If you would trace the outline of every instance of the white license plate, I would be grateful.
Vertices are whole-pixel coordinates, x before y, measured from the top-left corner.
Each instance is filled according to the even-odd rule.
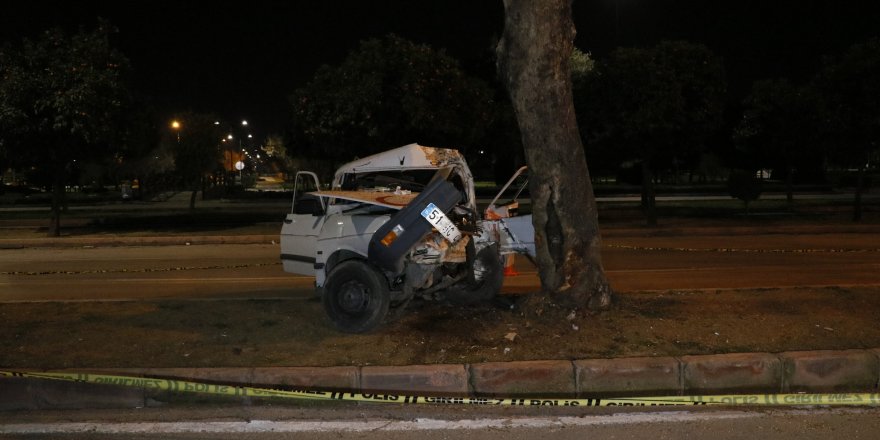
[[[429,203],[426,208],[421,211],[421,215],[446,239],[451,243],[455,243],[461,238],[462,234],[458,229],[448,218],[443,212],[432,203]]]

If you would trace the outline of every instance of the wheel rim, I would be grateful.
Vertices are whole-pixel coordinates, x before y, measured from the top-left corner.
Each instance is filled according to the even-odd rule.
[[[478,283],[482,282],[485,276],[488,271],[488,267],[481,258],[477,258],[474,262],[472,270],[474,275],[474,280]]]
[[[343,312],[353,315],[361,314],[366,310],[368,310],[371,298],[371,293],[367,286],[355,280],[350,280],[342,285],[340,289],[337,303]]]

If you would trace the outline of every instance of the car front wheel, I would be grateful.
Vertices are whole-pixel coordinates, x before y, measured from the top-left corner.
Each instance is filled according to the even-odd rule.
[[[390,294],[388,286],[383,275],[367,263],[357,260],[350,260],[339,264],[329,274],[323,289],[322,300],[326,313],[338,330],[348,333],[364,333],[375,329],[382,323],[388,313],[390,302]]]

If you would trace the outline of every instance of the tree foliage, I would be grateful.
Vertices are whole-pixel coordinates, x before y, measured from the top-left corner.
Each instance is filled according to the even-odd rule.
[[[332,157],[342,158],[367,155],[397,145],[418,142],[434,146],[455,146],[466,151],[483,137],[485,128],[493,119],[492,90],[482,81],[464,73],[456,60],[444,53],[390,34],[386,38],[365,40],[337,66],[322,66],[306,86],[295,91],[291,98],[294,114],[291,153],[300,153],[305,149]]]
[[[20,46],[7,45],[0,50],[0,146],[9,166],[34,169],[45,180],[40,183],[54,187],[52,234],[60,233],[60,210],[63,203],[64,187],[76,162],[102,158],[111,155],[116,128],[124,116],[123,111],[129,98],[125,75],[128,69],[128,60],[110,46],[109,36],[115,29],[103,20],[93,31],[80,30],[77,34],[69,35],[58,29],[46,31],[36,40],[25,39]]]
[[[796,170],[810,175],[821,167],[823,158],[818,143],[820,137],[821,107],[818,99],[812,88],[805,86],[799,87],[784,79],[758,81],[753,84],[752,91],[743,103],[743,117],[734,129],[733,136],[738,149],[752,161],[748,168],[751,172],[761,168],[772,169],[779,172],[786,184],[787,199],[790,207],[793,201],[793,185]]]
[[[570,62],[571,74],[573,85],[574,87],[583,83],[585,76],[590,74],[595,69],[595,61],[588,52],[586,53],[575,47],[572,51],[569,62]]]
[[[873,39],[866,42],[852,45],[840,59],[828,63],[816,77],[815,84],[821,94],[827,114],[826,125],[835,140],[832,146],[835,152],[834,158],[840,165],[856,167],[859,171],[858,183],[855,196],[853,218],[856,222],[862,218],[861,197],[864,187],[865,174],[870,162],[877,159],[878,149],[880,149],[880,40]]]
[[[606,60],[599,61],[592,74],[582,76],[583,83],[576,84],[579,122],[591,158],[597,149],[613,157],[615,162],[633,161],[642,162],[643,206],[649,224],[655,224],[653,184],[653,168],[665,161],[682,160],[699,152],[707,140],[720,125],[726,85],[721,61],[705,46],[681,41],[664,41],[651,48],[619,48]]]

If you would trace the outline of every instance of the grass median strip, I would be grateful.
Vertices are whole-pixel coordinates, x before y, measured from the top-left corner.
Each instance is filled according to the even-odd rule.
[[[876,310],[880,310],[880,287],[803,288],[644,292],[624,292],[611,310],[596,315],[548,306],[539,311],[485,304],[465,308],[415,301],[406,315],[373,333],[360,335],[339,334],[325,318],[318,298],[265,299],[197,301],[167,300],[117,302],[92,302],[0,303],[0,365],[11,368],[203,367],[405,365],[534,360],[560,360],[648,356],[675,356],[724,353],[829,350],[880,347],[880,328],[876,324]]]

